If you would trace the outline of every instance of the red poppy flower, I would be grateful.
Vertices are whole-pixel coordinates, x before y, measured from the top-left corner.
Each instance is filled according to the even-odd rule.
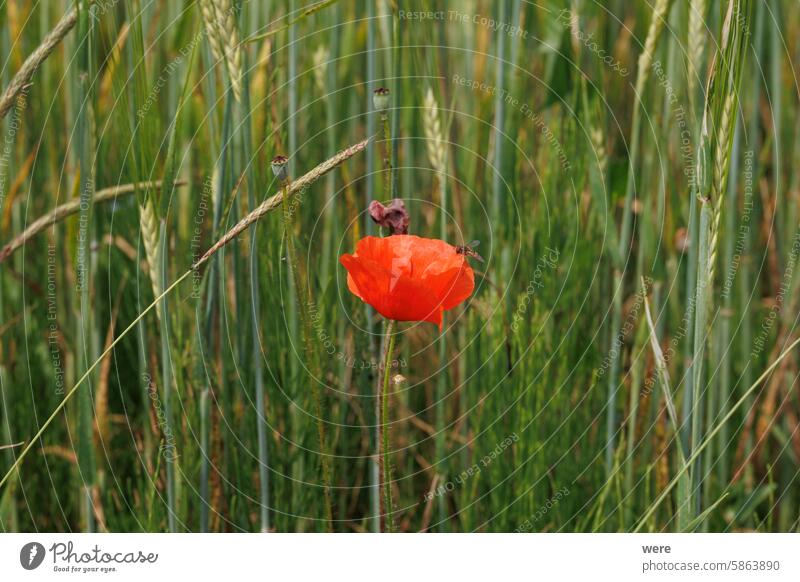
[[[383,238],[367,236],[358,242],[355,253],[342,255],[339,260],[348,272],[348,287],[352,293],[373,307],[386,318],[399,321],[425,321],[437,324],[441,328],[443,311],[452,309],[469,297],[474,289],[474,274],[464,255],[457,252],[455,247],[441,240],[423,238],[411,235],[396,235]]]

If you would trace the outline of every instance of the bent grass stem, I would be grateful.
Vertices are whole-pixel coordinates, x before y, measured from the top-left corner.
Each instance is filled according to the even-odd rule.
[[[104,359],[121,341],[156,305],[183,281],[194,272],[190,268],[148,305],[100,355],[89,367],[65,396],[36,433],[0,481],[0,488],[7,482],[10,477],[19,467],[34,445],[42,436],[45,431],[81,386],[85,382]]]
[[[640,520],[633,532],[637,533],[645,526],[652,515],[683,476],[692,464],[712,441],[717,434],[743,404],[749,399],[756,389],[791,351],[800,344],[800,337],[798,337],[782,352],[744,393],[715,427],[706,435],[704,440],[694,450],[686,460],[684,465],[672,479]]]
[[[200,259],[154,299],[109,345],[89,367],[65,396],[35,434],[0,481],[0,489],[19,467],[32,448],[35,442],[39,440],[58,414],[103,360],[139,322],[173,290],[227,243],[278,205],[283,197],[283,191],[267,200],[244,218],[211,247]],[[290,193],[306,188],[318,179],[357,153],[363,150],[369,142],[369,138],[344,150],[316,167],[293,183],[293,188],[288,189]]]

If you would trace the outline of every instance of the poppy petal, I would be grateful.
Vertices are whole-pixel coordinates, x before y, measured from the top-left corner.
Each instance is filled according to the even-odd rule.
[[[397,277],[374,261],[351,255],[343,255],[339,260],[348,271],[348,287],[358,297],[375,308],[382,316],[399,321],[427,321],[441,325],[441,303],[430,291],[409,277]]]
[[[472,269],[466,264],[466,260],[463,257],[459,256],[458,262],[442,273],[429,275],[426,279],[426,284],[436,290],[443,297],[442,302],[444,310],[449,310],[455,307],[461,303],[471,295],[474,289],[474,275]]]
[[[385,317],[400,321],[428,321],[442,326],[442,311],[455,307],[467,298],[474,290],[474,273],[463,255],[456,252],[456,248],[441,240],[423,238],[411,235],[396,235],[385,238],[366,237],[358,241],[355,253],[342,255],[340,261],[348,272],[348,287],[353,294],[372,306]]]
[[[390,275],[382,266],[375,262],[358,256],[345,254],[340,257],[340,262],[348,270],[348,289],[363,301],[370,304],[383,314],[384,309],[383,305],[387,303],[388,295],[386,285]]]

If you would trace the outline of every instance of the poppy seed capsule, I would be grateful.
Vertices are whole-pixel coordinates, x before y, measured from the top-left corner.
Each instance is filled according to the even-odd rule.
[[[282,181],[286,180],[287,176],[288,158],[279,154],[278,156],[274,157],[271,163],[271,167],[273,172],[275,176],[278,180]]]
[[[373,91],[373,104],[376,110],[380,112],[384,112],[389,108],[390,94],[389,90],[383,87],[381,87]]]

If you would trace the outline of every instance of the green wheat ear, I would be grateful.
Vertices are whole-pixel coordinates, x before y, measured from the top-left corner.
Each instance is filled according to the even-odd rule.
[[[241,101],[242,85],[242,51],[240,43],[234,8],[232,0],[199,0],[198,4],[204,21],[206,33],[215,60],[224,64],[231,84],[232,89],[237,101]]]

